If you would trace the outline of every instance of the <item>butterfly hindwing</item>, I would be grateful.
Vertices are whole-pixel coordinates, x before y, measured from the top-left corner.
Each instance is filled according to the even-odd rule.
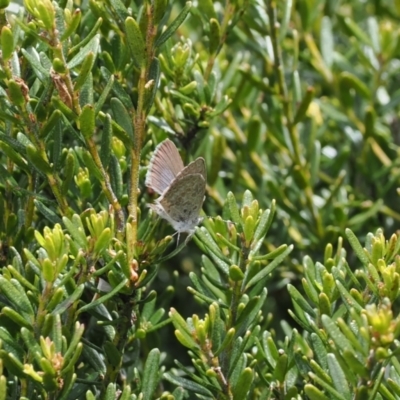
[[[206,182],[204,178],[201,174],[190,174],[182,176],[178,176],[171,184],[167,191],[160,197],[158,202],[163,208],[168,220],[177,231],[186,232],[192,231],[199,222],[199,214],[203,203],[206,185]]]

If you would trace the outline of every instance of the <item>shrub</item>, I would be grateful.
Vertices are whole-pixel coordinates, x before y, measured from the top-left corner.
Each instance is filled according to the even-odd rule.
[[[400,237],[394,232],[400,218],[398,210],[398,131],[399,3],[316,0],[189,2],[106,0],[73,1],[25,0],[23,7],[5,0],[0,1],[0,146],[1,268],[0,285],[0,399],[181,399],[185,398],[230,399],[400,399],[399,331]],[[206,215],[193,236],[176,242],[169,225],[145,205],[154,201],[153,194],[145,188],[145,176],[154,147],[168,137],[177,143],[186,165],[192,157],[204,156],[207,166]]]

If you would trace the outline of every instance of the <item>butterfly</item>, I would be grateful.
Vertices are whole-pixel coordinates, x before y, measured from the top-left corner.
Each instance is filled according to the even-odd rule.
[[[172,141],[168,139],[159,144],[156,148],[150,162],[145,181],[146,186],[150,188],[161,196],[154,203],[149,205],[160,217],[168,221],[178,234],[178,243],[180,233],[185,232],[189,233],[188,239],[195,233],[195,227],[203,220],[199,216],[205,196],[206,182],[206,167],[204,158],[200,157],[189,164],[185,167],[181,157],[176,147]]]

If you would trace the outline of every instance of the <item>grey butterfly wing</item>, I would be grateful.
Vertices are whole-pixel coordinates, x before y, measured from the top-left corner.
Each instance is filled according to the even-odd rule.
[[[206,185],[206,181],[202,175],[197,173],[177,177],[173,182],[168,189],[159,199],[159,203],[163,208],[168,217],[168,220],[177,232],[191,232],[199,222],[199,214],[203,203]]]
[[[180,155],[176,147],[173,142],[168,139],[159,144],[156,148],[150,162],[146,177],[145,184],[159,194],[164,193],[171,183],[184,168],[184,165]]]
[[[191,174],[201,174],[206,182],[207,178],[206,167],[204,158],[200,157],[190,163],[179,173],[178,177],[180,177]]]

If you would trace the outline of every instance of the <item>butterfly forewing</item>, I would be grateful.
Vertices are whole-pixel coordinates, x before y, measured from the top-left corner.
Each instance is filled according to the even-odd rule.
[[[207,180],[206,175],[206,169],[205,162],[204,158],[200,157],[195,160],[187,165],[179,174],[178,177],[180,177],[191,174],[199,174],[203,177],[205,181]]]
[[[196,173],[182,176],[180,175],[173,181],[167,191],[163,194],[159,200],[159,202],[168,216],[169,221],[178,232],[185,232],[193,230],[195,226],[199,223],[199,214],[203,203],[206,185],[206,182],[202,174]]]
[[[157,146],[151,159],[145,182],[146,186],[151,188],[160,195],[164,193],[171,183],[182,170],[184,170],[184,164],[176,147],[173,142],[167,139]]]

